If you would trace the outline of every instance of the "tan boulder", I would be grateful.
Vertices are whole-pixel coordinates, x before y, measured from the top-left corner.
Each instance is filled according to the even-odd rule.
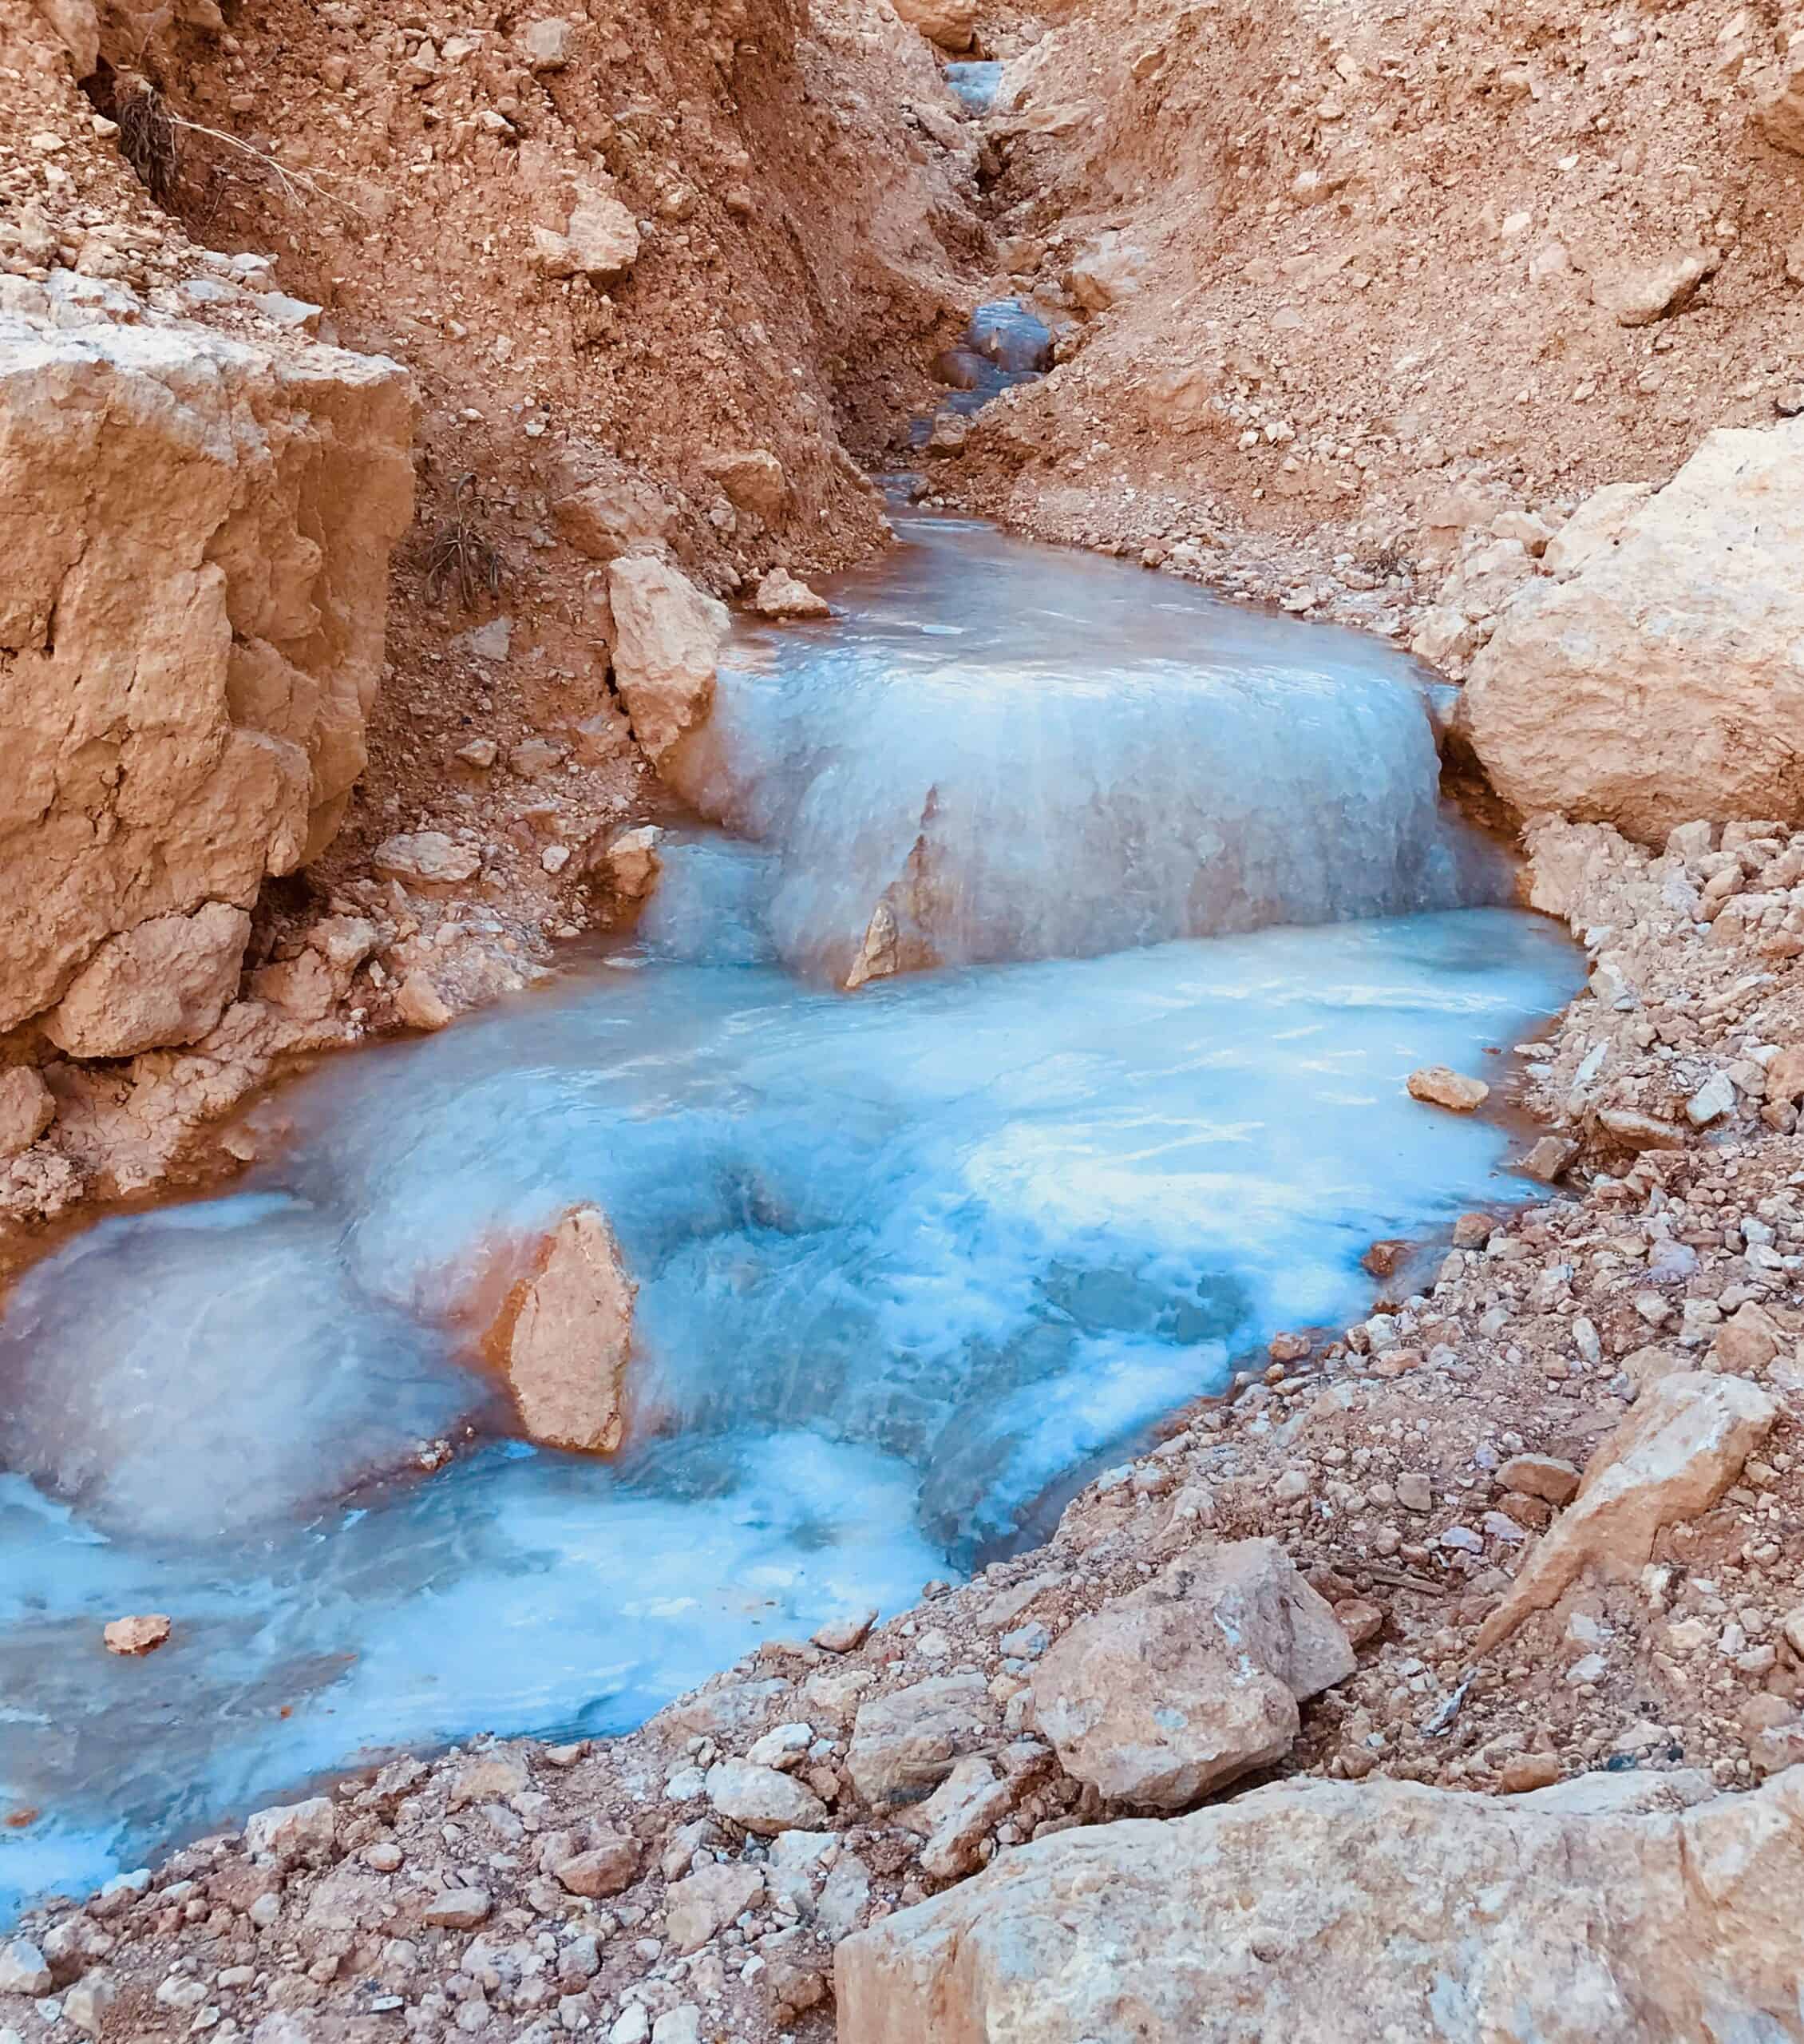
[[[1066,274],[1065,284],[1079,305],[1091,311],[1100,311],[1139,291],[1148,259],[1145,249],[1117,230],[1109,230],[1079,251]]]
[[[1300,1575],[1283,1547],[1272,1540],[1256,1539],[1193,1548],[1144,1587],[1074,1623],[1050,1648],[1034,1673],[1035,1719],[1068,1772],[1110,1800],[1165,1810],[1181,1808],[1237,1776],[1282,1757],[1300,1729],[1299,1703],[1354,1673],[1357,1658],[1329,1606]]]
[[[612,561],[638,541],[663,539],[671,529],[671,513],[668,504],[650,485],[628,476],[584,482],[552,504],[552,517],[563,538],[580,553],[598,561]]]
[[[1417,1100],[1462,1113],[1474,1111],[1489,1096],[1489,1087],[1482,1081],[1457,1072],[1444,1065],[1419,1068],[1408,1075],[1406,1090]]]
[[[1626,509],[1614,543],[1591,549],[1569,577],[1537,576],[1504,610],[1491,640],[1474,658],[1466,695],[1472,741],[1497,791],[1521,810],[1608,822],[1646,842],[1662,842],[1671,828],[1699,817],[1804,819],[1804,764],[1790,736],[1804,714],[1804,580],[1793,571],[1804,543],[1804,418],[1767,428],[1715,431],[1666,486],[1637,505],[1612,504],[1604,529]],[[1545,564],[1561,558],[1557,537]]]
[[[153,933],[106,966],[102,949],[168,918],[219,917],[249,909],[265,876],[289,873],[320,851],[337,830],[365,758],[365,721],[379,684],[390,550],[411,516],[410,385],[398,366],[295,339],[277,350],[183,324],[54,328],[0,315],[0,685],[9,740],[0,758],[0,849],[10,885],[0,926],[0,1030],[53,1008],[90,965],[112,977],[167,940]],[[166,1005],[177,1034],[152,1041],[188,1040],[197,1009],[184,997]],[[136,1024],[103,1031],[109,1046],[140,1037]]]
[[[1797,1983],[1804,1949],[1794,1899],[1804,1877],[1804,1769],[1793,1769],[1747,1795],[1713,1797],[1698,1776],[1592,1776],[1582,1797],[1559,1787],[1500,1799],[1386,1781],[1283,1782],[1175,1820],[1129,1820],[1069,1831],[1010,1851],[980,1876],[844,1940],[834,1955],[840,2044],[987,2044],[1003,2038],[1047,2044],[1133,2038],[1237,2044],[1367,2044],[1380,2038],[1466,2044],[1533,2038],[1550,2044],[1645,2044],[1684,2038],[1804,2039]]]
[[[698,588],[675,566],[656,555],[635,554],[615,561],[609,570],[610,592],[617,635],[614,656],[616,681],[639,741],[657,765],[682,736],[705,719],[711,707],[718,658],[730,624],[726,606]]]
[[[1804,65],[1791,70],[1778,89],[1758,107],[1755,117],[1768,141],[1794,154],[1804,155]]]
[[[30,1066],[14,1066],[0,1073],[0,1161],[9,1160],[39,1140],[54,1121],[56,1101],[40,1074]]]
[[[764,449],[712,453],[703,460],[702,469],[720,487],[734,506],[773,524],[781,514],[788,494],[788,485],[781,464],[775,454]]]
[[[1588,1567],[1628,1575],[1647,1563],[1660,1528],[1709,1509],[1736,1480],[1749,1454],[1774,1424],[1780,1407],[1765,1391],[1739,1376],[1674,1372],[1649,1382],[1627,1417],[1593,1454],[1573,1501],[1529,1555],[1513,1586],[1474,1638],[1474,1658],[1489,1653],[1533,1612],[1551,1607]]]
[[[1688,252],[1652,264],[1619,268],[1593,276],[1591,285],[1593,300],[1611,313],[1618,325],[1630,327],[1643,326],[1683,311],[1691,302],[1701,284],[1721,267],[1722,252],[1715,248]]]
[[[172,1631],[172,1620],[164,1614],[126,1616],[110,1622],[103,1628],[103,1642],[108,1651],[122,1657],[138,1657],[152,1651],[166,1643]]]
[[[584,277],[599,288],[615,284],[629,273],[640,254],[641,241],[637,220],[631,210],[612,193],[597,188],[584,188],[561,234],[541,225],[532,228],[535,266],[552,278]]]
[[[627,1272],[612,1229],[599,1209],[582,1206],[567,1213],[546,1239],[536,1272],[517,1289],[496,1332],[502,1363],[525,1430],[532,1439],[560,1448],[600,1452],[613,1452],[623,1439],[625,1373],[631,1352],[636,1285]]]
[[[646,825],[613,834],[589,861],[590,871],[603,881],[620,901],[631,904],[642,901],[651,894],[662,869],[661,846],[665,834],[661,826]]]
[[[378,844],[370,858],[376,873],[417,887],[453,886],[473,879],[481,869],[481,854],[475,846],[458,842],[443,832],[430,830],[395,835]]]
[[[918,1800],[947,1777],[959,1761],[970,1755],[994,1753],[1002,1743],[999,1729],[983,1677],[973,1673],[931,1678],[860,1705],[855,1721],[846,1764],[857,1792],[868,1803]]]
[[[251,919],[241,909],[213,901],[191,914],[156,917],[103,942],[44,1021],[45,1032],[61,1050],[80,1057],[124,1057],[161,1045],[196,1042],[214,1028],[237,988]]]
[[[781,568],[775,568],[764,576],[753,598],[752,607],[761,616],[788,620],[825,618],[832,616],[832,605],[814,589]]]
[[[901,20],[940,47],[955,54],[970,50],[975,40],[978,10],[977,0],[894,0],[896,12]]]

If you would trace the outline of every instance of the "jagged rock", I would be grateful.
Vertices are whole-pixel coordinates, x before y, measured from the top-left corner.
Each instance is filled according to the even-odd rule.
[[[924,1872],[934,1879],[949,1881],[969,1873],[979,1864],[983,1840],[1008,1815],[1013,1800],[1007,1784],[998,1777],[991,1761],[977,1755],[960,1760],[933,1794],[910,1813],[911,1827],[926,1834],[920,1861]]]
[[[854,1786],[866,1802],[917,1800],[946,1777],[959,1759],[974,1753],[993,1753],[1001,1740],[983,1678],[972,1674],[935,1678],[862,1705],[856,1715],[847,1763]]]
[[[1804,819],[1804,768],[1789,735],[1804,697],[1804,582],[1790,570],[1804,543],[1804,419],[1762,429],[1713,432],[1667,486],[1627,509],[1615,545],[1594,549],[1569,579],[1537,578],[1503,612],[1490,643],[1476,656],[1466,693],[1473,742],[1497,791],[1525,813],[1555,811],[1579,820],[1604,821],[1650,843],[1695,817]]]
[[[1635,1408],[1593,1455],[1573,1501],[1529,1555],[1512,1588],[1475,1635],[1473,1658],[1488,1654],[1533,1612],[1549,1607],[1589,1567],[1632,1573],[1647,1562],[1660,1527],[1708,1510],[1736,1480],[1748,1456],[1777,1420],[1780,1407],[1764,1390],[1739,1377],[1676,1372],[1644,1388]]]
[[[895,0],[896,11],[900,18],[942,48],[955,54],[969,50],[975,39],[978,10],[977,0]]]
[[[611,192],[589,187],[582,192],[562,234],[540,225],[533,228],[534,260],[540,269],[553,278],[584,277],[599,289],[617,283],[629,273],[639,256],[641,244],[638,223],[631,210]]]
[[[1228,2044],[1434,2037],[1437,2044],[1488,2044],[1503,2037],[1618,2044],[1711,2036],[1804,2038],[1796,1992],[1802,1941],[1791,1899],[1804,1876],[1804,1769],[1794,1769],[1750,1794],[1683,1805],[1699,1785],[1671,1776],[1599,1775],[1581,1809],[1559,1788],[1502,1800],[1385,1781],[1284,1782],[1176,1820],[1130,1820],[1067,1832],[1011,1852],[978,1878],[884,1919],[838,1946],[834,1967],[841,2044],[979,2044],[1005,2036],[1057,2044],[1131,2036]]]
[[[455,1930],[474,1929],[487,1920],[493,1910],[492,1899],[488,1892],[470,1886],[443,1890],[429,1900],[421,1915],[425,1925]]]
[[[121,1058],[164,1044],[184,1044],[198,1040],[214,1028],[236,990],[251,922],[247,912],[221,902],[210,902],[190,913],[155,917],[102,942],[42,1024],[49,1040],[73,1056]]]
[[[1079,252],[1066,275],[1066,284],[1078,303],[1090,311],[1101,311],[1139,291],[1148,259],[1145,249],[1112,229]]]
[[[51,1971],[39,1947],[26,1940],[17,1939],[0,1945],[0,1995],[24,1995],[35,1998],[49,1994],[53,1984]]]
[[[1067,1771],[1112,1800],[1164,1809],[1179,1808],[1239,1774],[1278,1758],[1291,1747],[1300,1727],[1299,1703],[1355,1672],[1356,1656],[1328,1605],[1301,1577],[1282,1547],[1268,1539],[1201,1545],[1173,1563],[1148,1585],[1070,1626],[1034,1671],[1035,1717]]]
[[[671,513],[667,501],[647,483],[627,475],[584,483],[552,504],[552,516],[561,537],[577,551],[595,561],[610,563],[639,541],[663,539],[671,529]]]
[[[1695,251],[1652,265],[1619,270],[1592,279],[1592,299],[1611,313],[1619,325],[1629,327],[1643,326],[1685,309],[1699,288],[1722,264],[1722,251],[1713,248]]]
[[[1777,146],[1796,154],[1804,155],[1804,65],[1792,69],[1779,89],[1758,108],[1755,117],[1768,140]]]
[[[659,826],[646,825],[611,836],[598,857],[590,860],[591,867],[623,903],[635,903],[646,899],[655,885],[662,867],[660,848],[665,833]]]
[[[330,1796],[311,1797],[293,1805],[271,1806],[249,1816],[244,1828],[244,1843],[247,1853],[254,1856],[266,1854],[281,1859],[312,1857],[330,1852],[337,1837],[337,1811]]]
[[[417,969],[406,975],[395,993],[395,1007],[398,1017],[406,1027],[432,1032],[449,1025],[454,1012],[429,975]]]
[[[412,513],[409,379],[396,364],[295,340],[277,350],[184,324],[52,327],[0,315],[0,660],[10,741],[0,765],[0,840],[10,888],[0,929],[0,1030],[52,1008],[106,947],[164,918],[207,917],[215,961],[227,949],[220,917],[249,909],[265,876],[292,872],[334,835],[364,761],[364,724],[381,673],[390,550]],[[189,1040],[196,1008],[184,997],[164,1010],[180,1034],[152,1041]],[[154,1011],[141,1004],[131,1028],[104,1032],[109,1047],[138,1038]],[[84,1038],[77,1055],[125,1055]]]
[[[1411,1098],[1461,1113],[1473,1111],[1489,1097],[1489,1087],[1483,1082],[1441,1066],[1419,1068],[1408,1075],[1406,1086]]]
[[[631,1352],[636,1285],[627,1273],[608,1219],[593,1206],[568,1211],[545,1239],[536,1273],[517,1289],[493,1335],[525,1430],[535,1440],[566,1448],[611,1453],[624,1437],[624,1377]]]
[[[775,1769],[746,1761],[726,1761],[708,1769],[706,1788],[711,1805],[719,1815],[758,1835],[771,1837],[785,1830],[816,1828],[828,1822],[826,1805],[805,1784]]]
[[[56,1114],[56,1100],[39,1073],[29,1066],[14,1066],[0,1074],[0,1160],[9,1160],[39,1140],[49,1127]]]
[[[573,33],[570,22],[560,18],[545,18],[527,22],[516,30],[514,41],[534,73],[543,73],[561,69],[568,63]]]
[[[639,1871],[638,1842],[629,1835],[609,1832],[580,1853],[556,1864],[550,1869],[554,1877],[567,1891],[589,1899],[605,1898],[620,1892],[631,1885]]]
[[[615,561],[609,571],[610,591],[617,635],[614,658],[617,684],[640,744],[657,765],[684,734],[704,720],[711,708],[718,662],[730,620],[726,606],[697,588],[678,568],[655,555],[634,555]]]

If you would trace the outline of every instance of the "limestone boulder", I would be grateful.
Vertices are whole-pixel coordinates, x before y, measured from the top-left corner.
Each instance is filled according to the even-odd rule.
[[[814,589],[781,568],[774,568],[762,578],[753,598],[753,608],[762,616],[783,620],[813,620],[832,616],[832,605]]]
[[[704,721],[711,709],[718,660],[730,621],[726,606],[697,587],[674,564],[656,555],[635,553],[615,561],[609,569],[609,588],[616,634],[614,656],[616,683],[639,740],[655,763],[660,765],[681,737]]]
[[[39,1140],[53,1121],[57,1110],[54,1099],[39,1072],[27,1066],[14,1066],[0,1073],[0,1161],[10,1160]]]
[[[950,1776],[956,1763],[967,1756],[994,1754],[1003,1744],[1000,1727],[983,1678],[975,1673],[934,1678],[862,1705],[857,1713],[846,1765],[856,1790],[867,1803],[918,1801]]]
[[[1679,1372],[1667,1374],[1646,1388],[1629,1414],[1592,1456],[1572,1503],[1530,1553],[1509,1591],[1481,1628],[1474,1641],[1474,1654],[1483,1655],[1510,1634],[1532,1612],[1551,1607],[1588,1567],[1629,1575],[1648,1562],[1661,1527],[1708,1510],[1737,1480],[1750,1453],[1774,1426],[1781,1408],[1771,1395],[1743,1377]]]
[[[1804,418],[1767,428],[1715,431],[1665,487],[1637,500],[1632,488],[1616,487],[1604,505],[1580,507],[1573,545],[1561,534],[1548,547],[1544,568],[1503,611],[1491,640],[1474,660],[1466,695],[1472,743],[1498,792],[1525,814],[1553,811],[1577,820],[1610,822],[1630,837],[1660,843],[1673,826],[1698,817],[1804,821],[1804,764],[1791,738],[1804,711],[1804,580],[1794,571],[1804,538]]]
[[[45,1033],[61,1050],[79,1057],[125,1057],[156,1047],[194,1043],[213,1028],[236,990],[251,921],[246,911],[212,901],[192,913],[154,917],[102,943],[43,1022]]]
[[[788,483],[778,457],[766,449],[753,449],[716,452],[704,458],[702,466],[737,509],[754,514],[769,524],[780,518],[788,497]]]
[[[840,2044],[983,2044],[1002,2037],[1061,2044],[1105,2038],[1209,2039],[1211,2044],[1363,2044],[1381,2037],[1482,2044],[1507,2038],[1560,2044],[1636,2044],[1683,2038],[1804,2039],[1797,1983],[1804,1947],[1794,1899],[1804,1875],[1804,1768],[1744,1795],[1693,1801],[1699,1784],[1686,1777],[1589,1777],[1604,1785],[1574,1805],[1561,1788],[1505,1800],[1387,1781],[1284,1782],[1169,1822],[1134,1820],[1069,1831],[1009,1852],[977,1878],[887,1918],[839,1944],[834,1959]]]
[[[1268,1539],[1201,1545],[1176,1560],[1149,1584],[1073,1625],[1052,1646],[1035,1672],[1035,1717],[1068,1772],[1111,1800],[1157,1809],[1179,1809],[1234,1777],[1281,1757],[1297,1737],[1300,1703],[1353,1673],[1357,1658],[1330,1606],[1303,1579],[1281,1546]]]
[[[398,365],[300,341],[279,350],[184,326],[49,327],[26,318],[0,316],[0,683],[7,743],[0,751],[0,851],[10,881],[0,921],[0,1030],[64,1007],[53,1035],[79,1055],[107,1055],[190,1039],[237,960],[231,940],[266,876],[290,873],[321,851],[338,829],[365,758],[365,722],[380,680],[390,550],[411,517],[411,389]],[[167,959],[188,976],[167,999],[129,983]]]
[[[624,1434],[626,1373],[631,1353],[636,1285],[627,1273],[611,1227],[599,1210],[586,1205],[568,1211],[544,1241],[536,1270],[517,1289],[491,1340],[500,1349],[502,1365],[527,1434],[547,1444],[595,1453],[618,1448]]]

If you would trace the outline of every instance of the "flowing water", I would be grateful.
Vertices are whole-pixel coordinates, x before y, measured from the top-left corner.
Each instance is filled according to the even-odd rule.
[[[742,635],[679,777],[699,820],[671,834],[659,891],[635,937],[574,959],[557,984],[425,1040],[331,1063],[280,1099],[292,1136],[229,1196],[100,1223],[25,1278],[0,1324],[0,1808],[40,1812],[0,1835],[0,1900],[82,1883],[359,1756],[475,1732],[622,1729],[756,1643],[872,1604],[889,1609],[1010,1539],[1046,1487],[1137,1436],[1281,1327],[1347,1317],[1371,1296],[1358,1259],[1372,1238],[1430,1231],[1476,1199],[1510,1197],[1501,1131],[1416,1106],[1401,1082],[1423,1062],[1479,1070],[1577,985],[1576,958],[1549,926],[1509,909],[1501,862],[1441,810],[1426,713],[1410,664],[1374,640],[1234,609],[1137,570],[1011,543],[967,524],[912,521],[889,561],[837,586],[833,624]],[[467,1304],[484,1262],[580,1199],[606,1208],[640,1286],[627,1448],[607,1463],[532,1449],[475,1361]],[[175,1638],[142,1662],[106,1655],[100,1626],[129,1610],[170,1612]],[[880,964],[931,965],[841,992],[883,905],[897,939]],[[420,1441],[476,1426],[449,1467],[398,1476]]]

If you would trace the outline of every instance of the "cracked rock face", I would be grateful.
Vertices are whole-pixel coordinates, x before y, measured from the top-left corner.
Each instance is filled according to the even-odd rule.
[[[411,402],[407,376],[393,362],[307,344],[276,353],[196,327],[48,327],[0,318],[0,554],[9,567],[0,600],[0,698],[7,707],[0,764],[0,847],[11,885],[0,921],[0,1029],[45,1016],[47,1034],[74,1055],[114,1056],[204,1035],[234,992],[250,909],[265,877],[291,872],[321,850],[336,831],[364,761],[364,721],[379,683],[389,552],[411,515]]]

